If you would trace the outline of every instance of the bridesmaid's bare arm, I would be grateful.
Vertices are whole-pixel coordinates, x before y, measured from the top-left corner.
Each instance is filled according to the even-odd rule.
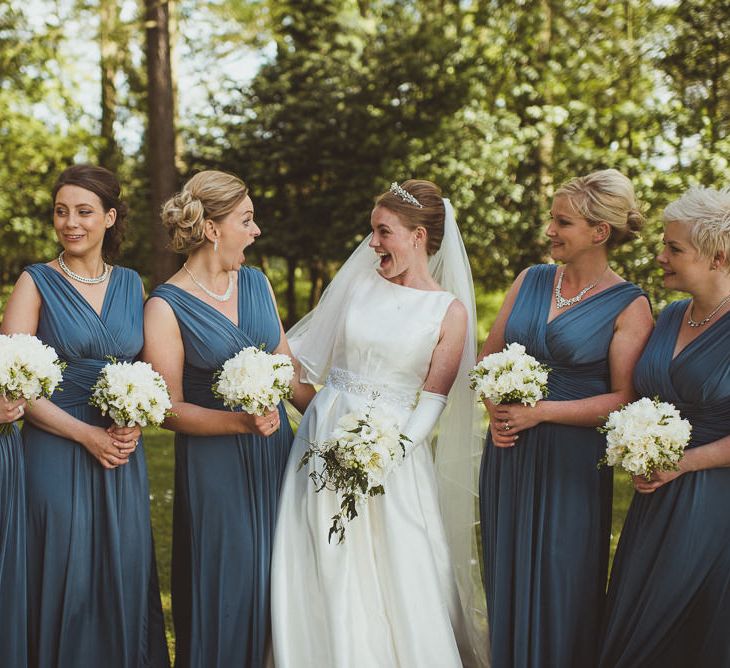
[[[505,328],[518,294],[529,269],[524,269],[517,277],[508,291],[478,358],[477,362],[490,354],[502,351],[505,346]],[[496,405],[485,399],[484,403],[489,415],[490,432],[492,436],[493,444],[498,447],[512,447],[516,439],[516,433],[507,433],[498,429],[499,424],[495,415]]]
[[[636,490],[641,493],[650,493],[686,473],[715,468],[730,467],[730,434],[712,442],[686,450],[682,458],[678,463],[680,469],[676,471],[655,471],[649,480],[643,476],[633,476],[633,483]]]

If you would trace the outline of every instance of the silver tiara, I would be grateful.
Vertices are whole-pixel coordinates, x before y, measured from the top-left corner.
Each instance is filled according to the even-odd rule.
[[[390,191],[402,199],[402,200],[419,208],[423,208],[423,205],[410,193],[401,187],[397,182],[393,182],[390,187]]]

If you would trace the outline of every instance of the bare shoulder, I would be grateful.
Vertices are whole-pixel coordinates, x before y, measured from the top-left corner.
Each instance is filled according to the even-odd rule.
[[[40,293],[32,276],[28,271],[23,271],[20,275],[15,284],[14,291],[20,290],[25,294],[35,294],[40,296]]]
[[[443,320],[451,325],[465,325],[468,318],[467,308],[459,299],[455,298],[451,300]]]
[[[635,331],[649,331],[653,329],[654,323],[653,317],[649,301],[645,295],[639,295],[621,312],[616,322],[617,328],[630,328]]]
[[[161,297],[152,295],[146,302],[144,310],[145,316],[145,320],[153,321],[161,324],[168,323],[177,325],[177,320],[174,311],[168,302]]]

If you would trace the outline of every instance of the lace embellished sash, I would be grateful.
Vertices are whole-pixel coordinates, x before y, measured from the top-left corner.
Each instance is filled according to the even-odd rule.
[[[418,392],[385,384],[381,382],[377,382],[344,369],[337,367],[332,367],[327,377],[325,384],[338,390],[380,400],[409,409],[413,408],[417,402]]]

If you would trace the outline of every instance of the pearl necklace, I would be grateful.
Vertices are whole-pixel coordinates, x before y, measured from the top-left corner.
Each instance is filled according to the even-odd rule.
[[[233,273],[228,271],[229,282],[226,291],[221,295],[210,290],[199,281],[188,268],[186,263],[184,263],[183,267],[190,277],[194,284],[198,287],[207,295],[219,302],[226,302],[231,296],[234,284]]]
[[[608,269],[608,265],[596,281],[583,288],[576,296],[568,299],[564,298],[561,293],[562,284],[564,273],[564,268],[560,273],[557,284],[554,291],[556,308],[561,309],[574,304],[580,302],[587,292],[596,287]]]
[[[730,294],[723,299],[721,301],[715,309],[705,318],[698,322],[693,320],[692,316],[694,304],[693,300],[690,309],[690,314],[687,321],[690,327],[694,328],[701,327],[707,324],[728,301],[730,301]]]
[[[81,283],[90,285],[103,283],[107,279],[111,267],[103,261],[103,270],[102,274],[96,277],[85,277],[78,274],[71,270],[65,263],[63,258],[65,251],[62,251],[59,255],[57,259],[59,266],[64,274],[70,278]]]

